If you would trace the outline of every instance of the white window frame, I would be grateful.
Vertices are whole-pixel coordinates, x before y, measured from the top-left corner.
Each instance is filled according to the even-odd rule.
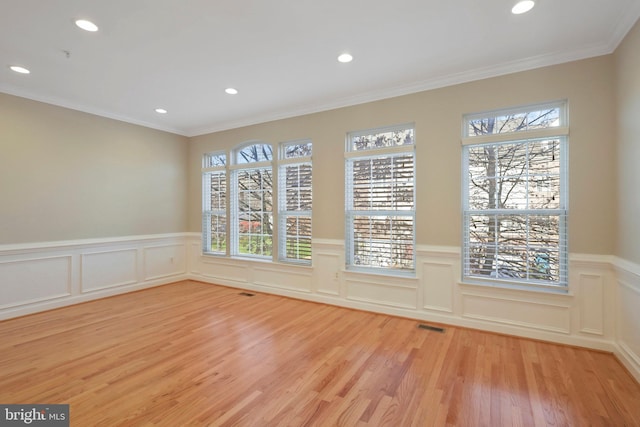
[[[464,283],[478,284],[511,288],[516,289],[537,290],[561,293],[567,293],[569,288],[568,277],[568,154],[569,148],[568,105],[566,101],[553,102],[466,115],[463,118],[462,157],[462,279]],[[527,144],[527,186],[529,182],[528,148],[532,142],[551,140],[559,141],[559,177],[560,183],[559,208],[549,209],[470,209],[469,204],[469,150],[474,147]],[[530,279],[528,267],[525,279],[504,277],[497,273],[492,277],[472,273],[470,264],[471,232],[470,217],[475,214],[493,216],[509,215],[525,217],[547,215],[559,218],[559,247],[549,246],[551,250],[558,251],[559,266],[558,281],[552,281]],[[557,108],[559,113],[557,126],[519,131],[473,136],[469,134],[469,123],[474,120],[506,116],[512,114],[541,111]],[[499,243],[496,247],[496,261],[493,265],[498,268],[497,259],[500,249]],[[524,249],[531,251],[528,242]]]
[[[312,141],[308,139],[303,140],[289,141],[281,143],[279,147],[278,174],[278,257],[281,262],[293,263],[307,265],[311,265],[311,259],[304,259],[289,257],[287,249],[287,219],[291,217],[306,218],[312,223],[312,208],[305,210],[298,209],[292,210],[287,210],[287,181],[286,177],[287,167],[296,166],[302,166],[306,165],[310,167],[313,174],[312,163],[312,156],[303,156],[291,158],[286,158],[286,151],[288,147],[298,145],[308,144],[312,146]],[[309,236],[309,252],[311,257],[311,236]],[[300,235],[295,235],[296,240],[300,240]],[[303,240],[307,240],[306,236]]]
[[[203,211],[202,220],[202,249],[204,254],[221,256],[228,254],[229,247],[228,240],[228,223],[227,219],[228,193],[227,171],[228,157],[227,153],[223,151],[215,151],[217,152],[204,153],[202,161],[202,178],[203,192],[202,207]],[[211,198],[211,192],[210,177],[213,175],[221,175],[225,181],[225,203],[223,209],[212,209]],[[212,250],[212,240],[211,219],[214,215],[225,219],[225,251],[216,251]],[[222,165],[213,165],[211,159],[215,157],[222,157],[224,160]]]
[[[351,132],[347,134],[345,153],[345,253],[346,266],[348,270],[405,276],[414,276],[416,260],[415,252],[416,218],[416,184],[415,173],[416,169],[415,148],[415,125],[411,123]],[[353,162],[358,160],[405,156],[410,154],[413,163],[412,184],[413,193],[412,197],[413,205],[411,210],[381,210],[377,209],[365,210],[356,210],[353,205]],[[411,244],[411,268],[399,268],[393,265],[387,267],[358,265],[355,261],[355,251],[353,222],[355,216],[384,217],[403,217],[411,219],[413,228]],[[412,130],[413,134],[413,143],[409,144],[378,148],[372,147],[356,151],[353,146],[353,140],[359,136],[372,135],[390,132]]]
[[[239,173],[241,172],[262,169],[270,169],[272,181],[271,186],[272,207],[271,214],[272,217],[271,222],[272,227],[276,228],[275,209],[274,205],[276,198],[275,190],[276,184],[274,181],[275,177],[273,173],[274,154],[273,145],[263,141],[249,141],[236,146],[231,152],[231,162],[229,162],[230,182],[229,187],[230,211],[229,232],[230,238],[229,247],[230,255],[235,257],[259,259],[264,260],[273,260],[277,252],[274,240],[276,238],[277,230],[272,230],[271,238],[272,240],[271,251],[271,255],[250,254],[240,253],[240,234],[238,225],[240,220],[239,201]],[[253,145],[263,145],[270,146],[272,159],[267,161],[260,161],[244,163],[238,162],[237,157],[242,150]]]

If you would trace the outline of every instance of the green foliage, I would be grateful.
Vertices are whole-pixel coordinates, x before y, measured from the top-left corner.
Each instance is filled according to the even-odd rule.
[[[256,234],[243,234],[239,236],[239,253],[242,254],[253,255],[268,256],[272,256],[273,252],[273,244],[272,237],[268,235]]]

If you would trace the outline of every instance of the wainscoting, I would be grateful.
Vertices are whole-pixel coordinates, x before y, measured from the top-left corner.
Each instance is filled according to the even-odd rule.
[[[313,266],[298,265],[202,255],[200,234],[196,233],[169,234],[25,245],[0,246],[0,319],[4,319],[189,278],[237,288],[410,318],[418,320],[473,328],[613,352],[640,382],[640,266],[613,257],[575,254],[570,255],[570,285],[568,294],[556,294],[465,284],[460,282],[460,251],[458,247],[420,246],[416,248],[416,275],[411,277],[393,276],[344,270],[344,242],[340,240],[317,239],[313,240]]]
[[[8,245],[0,246],[0,319],[4,319],[158,285],[185,279],[187,272],[186,234],[139,236],[118,238],[52,242],[38,244]]]

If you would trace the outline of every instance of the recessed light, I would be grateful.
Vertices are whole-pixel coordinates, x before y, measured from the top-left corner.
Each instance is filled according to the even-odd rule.
[[[20,66],[19,66],[14,65],[9,67],[11,70],[17,73],[24,74],[29,74],[30,72],[30,70]]]
[[[75,24],[80,28],[86,31],[93,32],[99,31],[98,30],[98,26],[92,22],[87,20],[81,19],[75,20]]]
[[[238,90],[234,88],[228,88],[224,91],[228,94],[233,95],[238,94]]]
[[[527,12],[531,10],[535,5],[535,1],[531,0],[523,0],[518,2],[513,6],[512,11],[513,14],[522,14]]]
[[[167,114],[168,111],[166,109],[160,108],[156,108],[154,111],[159,114]]]
[[[343,53],[338,57],[338,61],[342,63],[347,63],[352,61],[353,60],[353,56],[347,53]]]

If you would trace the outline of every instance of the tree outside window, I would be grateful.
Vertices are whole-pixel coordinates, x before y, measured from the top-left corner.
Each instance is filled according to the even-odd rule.
[[[273,150],[270,144],[256,143],[235,150],[235,163],[232,172],[232,254],[238,255],[272,258],[273,254],[273,185],[272,168]]]
[[[479,114],[466,117],[463,153],[463,201],[464,209],[463,276],[466,281],[487,280],[551,289],[567,289],[567,205],[566,164],[567,146],[566,108],[563,102],[519,110]]]

